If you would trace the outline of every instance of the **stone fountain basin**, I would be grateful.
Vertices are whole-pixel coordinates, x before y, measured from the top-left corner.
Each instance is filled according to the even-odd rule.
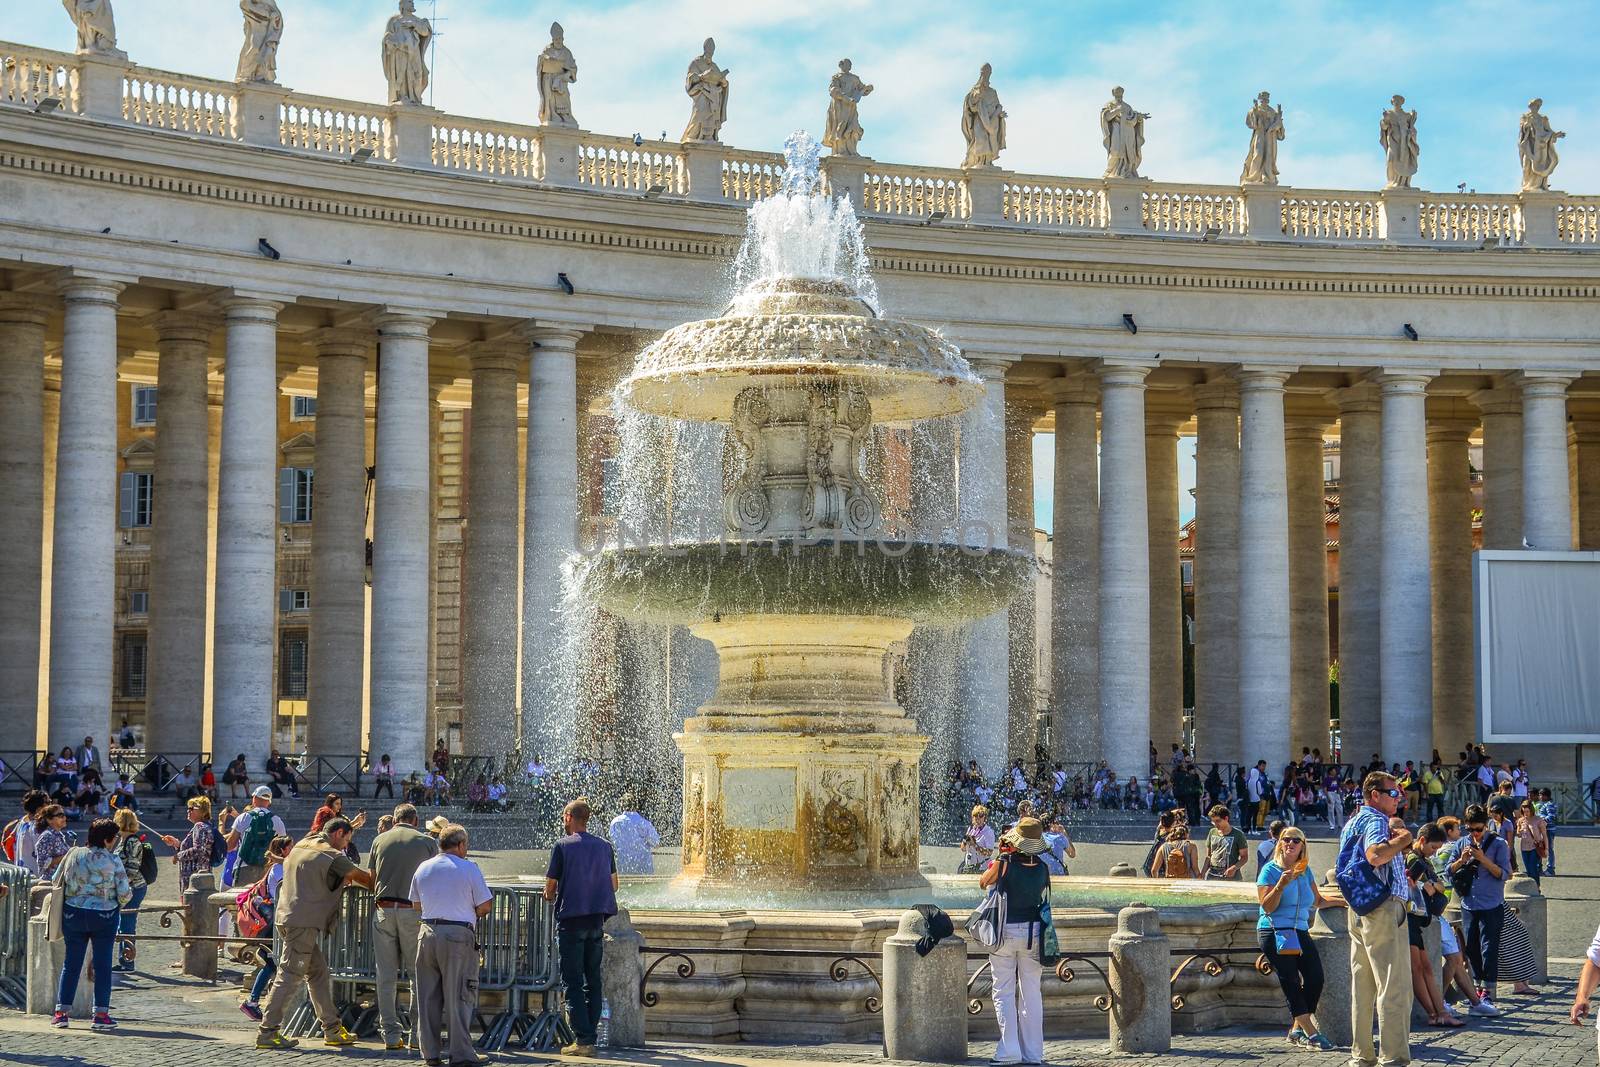
[[[755,542],[718,542],[615,548],[575,559],[571,569],[570,594],[623,617],[666,623],[694,623],[723,616],[798,615],[868,615],[907,619],[919,624],[954,625],[997,612],[1033,580],[1038,564],[1031,551],[980,548],[944,543],[846,540],[839,543],[779,540]]]

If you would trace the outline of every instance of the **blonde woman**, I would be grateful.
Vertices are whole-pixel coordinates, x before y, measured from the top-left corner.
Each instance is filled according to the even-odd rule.
[[[119,808],[111,818],[119,833],[116,852],[124,867],[132,893],[131,897],[120,909],[118,933],[124,937],[136,934],[138,911],[147,894],[148,885],[143,875],[143,856],[146,845],[136,811],[129,808]],[[136,941],[122,940],[118,961],[113,966],[113,971],[135,971]]]
[[[1287,1037],[1290,1044],[1329,1051],[1333,1044],[1318,1032],[1313,1016],[1323,990],[1324,976],[1320,958],[1308,932],[1311,915],[1317,909],[1345,905],[1336,890],[1326,896],[1309,872],[1306,839],[1302,830],[1287,826],[1280,835],[1271,860],[1263,866],[1257,882],[1260,911],[1258,922],[1258,942],[1281,986],[1293,1020]]]

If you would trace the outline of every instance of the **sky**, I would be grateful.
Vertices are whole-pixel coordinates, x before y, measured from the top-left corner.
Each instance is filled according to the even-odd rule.
[[[829,77],[844,56],[876,91],[861,105],[862,153],[883,161],[958,166],[965,149],[959,127],[961,100],[986,61],[1008,117],[1008,147],[999,164],[1020,173],[1097,176],[1105,166],[1096,117],[1112,85],[1123,85],[1130,104],[1149,114],[1142,174],[1163,181],[1236,184],[1248,139],[1242,119],[1259,90],[1284,107],[1286,134],[1279,156],[1282,183],[1306,189],[1378,189],[1383,183],[1383,154],[1377,142],[1378,115],[1398,92],[1419,112],[1420,188],[1514,192],[1518,182],[1517,122],[1529,99],[1540,95],[1556,129],[1567,130],[1553,187],[1593,193],[1600,184],[1600,78],[1594,74],[1600,26],[1591,2],[1215,2],[1099,4],[1062,0],[976,4],[926,0],[741,0],[531,2],[527,0],[417,0],[418,13],[437,21],[431,103],[454,115],[534,124],[538,113],[533,63],[558,19],[579,67],[573,111],[584,128],[607,134],[680,137],[688,111],[682,76],[707,35],[716,37],[718,62],[732,71],[725,144],[774,152],[795,128],[820,133]],[[278,0],[286,22],[279,58],[279,83],[303,92],[370,102],[385,97],[379,43],[392,0]],[[223,79],[234,77],[243,23],[235,0],[114,0],[120,45],[141,65]],[[0,39],[70,51],[76,35],[58,0],[0,0]],[[1050,443],[1035,442],[1042,525],[1049,528]],[[1191,512],[1192,440],[1181,466],[1183,518]]]

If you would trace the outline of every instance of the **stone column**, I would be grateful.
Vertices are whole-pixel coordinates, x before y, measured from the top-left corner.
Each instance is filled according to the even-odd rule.
[[[1148,512],[1147,508],[1144,404],[1147,367],[1107,364],[1099,369],[1102,399],[1099,630],[1099,684],[1103,757],[1123,781],[1132,774],[1145,779],[1149,769],[1149,697],[1150,689]]]
[[[1476,737],[1472,583],[1472,509],[1468,439],[1478,420],[1465,418],[1431,420],[1427,429],[1429,540],[1431,562],[1433,745],[1446,755],[1455,752],[1464,740]]]
[[[1240,731],[1239,704],[1239,536],[1240,500],[1239,402],[1235,384],[1220,377],[1195,388],[1197,432],[1195,513],[1193,571],[1195,623],[1196,756],[1207,761],[1239,763],[1246,757]]]
[[[1288,526],[1284,410],[1284,386],[1289,372],[1283,369],[1246,367],[1238,373],[1241,411],[1239,561],[1239,667],[1241,742],[1246,763],[1265,758],[1270,768],[1282,767],[1290,753],[1290,628]]]
[[[1151,685],[1149,715],[1150,737],[1160,754],[1168,751],[1170,743],[1182,741],[1183,683],[1182,581],[1178,541],[1179,526],[1178,429],[1188,416],[1188,402],[1160,394],[1146,399],[1146,468],[1150,598],[1150,653]]]
[[[1036,627],[1037,623],[1037,588],[1032,582],[1008,605],[1008,674],[1009,680],[1008,753],[1011,758],[1022,757],[1031,767],[1037,739],[1037,691],[1039,687]],[[1005,409],[1005,446],[1008,543],[1015,549],[1033,552],[1035,524],[1033,482],[1033,425],[1039,413],[1034,396],[1012,394]]]
[[[391,754],[397,773],[403,775],[422,766],[428,754],[428,688],[430,529],[429,331],[437,316],[410,309],[386,311],[377,318],[380,345],[375,459],[369,752]]]
[[[218,324],[210,317],[165,310],[153,318],[159,347],[154,483],[157,488],[154,536],[151,549],[148,678],[144,744],[149,751],[186,753],[204,750],[205,656],[207,623],[206,582],[211,548],[207,540],[209,483],[208,378],[211,338]]]
[[[1099,477],[1097,417],[1098,381],[1092,374],[1072,373],[1049,384],[1055,408],[1054,473],[1054,501],[1052,525],[1051,659],[1054,718],[1052,760],[1085,761],[1097,758],[1102,746],[1098,681],[1099,576]]]
[[[51,628],[49,611],[44,608],[53,602],[51,579],[53,568],[53,533],[54,527],[59,416],[60,412],[60,379],[46,384],[43,401],[43,519],[39,535],[41,543],[41,574],[39,644],[37,688],[37,708],[43,710],[49,707],[49,697]],[[48,723],[42,715],[37,721],[35,734],[22,741],[25,746],[44,745],[44,728]]]
[[[1110,984],[1113,1001],[1110,1017],[1110,1042],[1112,1050],[1119,1053],[1167,1053],[1171,1046],[1173,1012],[1171,1004],[1170,974],[1172,966],[1169,939],[1162,930],[1158,911],[1141,903],[1135,903],[1121,909],[1117,916],[1117,931],[1107,940],[1111,955]]]
[[[957,476],[960,535],[964,543],[1005,548],[1009,542],[1006,497],[1005,400],[1005,361],[968,355],[986,385],[984,397],[961,417]],[[992,775],[1007,766],[1010,739],[1001,717],[1009,706],[1009,614],[1005,608],[968,625],[961,667],[958,749],[966,759],[977,759],[984,772]]]
[[[282,304],[237,295],[224,302],[226,317],[225,379],[219,466],[213,658],[213,747],[222,763],[243,752],[252,768],[260,768],[272,748],[274,704],[273,686],[278,602],[276,583],[277,503],[277,316]]]
[[[1432,746],[1432,661],[1429,535],[1427,484],[1425,391],[1429,374],[1408,372],[1378,374],[1382,403],[1382,538],[1379,599],[1382,639],[1380,654],[1381,753],[1387,762],[1426,761]]]
[[[1380,746],[1380,674],[1381,620],[1379,606],[1382,508],[1380,451],[1381,407],[1376,386],[1366,382],[1336,392],[1340,415],[1339,638],[1340,714],[1343,762],[1364,764]]]
[[[1330,713],[1328,591],[1323,446],[1326,421],[1320,416],[1298,416],[1287,419],[1286,432],[1290,622],[1290,754],[1297,758],[1304,747],[1328,750]]]
[[[115,506],[116,484],[116,313],[121,284],[97,278],[73,277],[61,287],[65,303],[59,424],[57,447],[51,591],[50,671],[48,745],[53,752],[91,736],[105,746],[112,692]]]
[[[1567,459],[1567,429],[1566,390],[1573,376],[1526,372],[1520,377],[1523,403],[1523,538],[1530,548],[1546,551],[1569,551],[1573,547]]]
[[[483,345],[472,352],[472,402],[468,443],[467,514],[464,551],[463,676],[464,713],[463,742],[467,754],[478,755],[507,752],[515,741],[517,668],[518,476],[517,449],[517,378],[527,350],[521,344]]]
[[[534,345],[530,357],[524,536],[522,619],[521,738],[524,753],[541,752],[553,760],[574,755],[556,750],[555,743],[571,744],[574,711],[573,668],[565,647],[565,623],[561,614],[561,564],[577,546],[579,508],[577,500],[577,343],[586,329],[572,325],[538,324],[526,329],[526,337]]]
[[[41,631],[42,562],[44,539],[44,330],[51,307],[46,298],[0,291],[0,409],[6,412],[8,446],[0,456],[0,491],[7,502],[0,515],[0,615],[0,726],[9,747],[31,749],[35,742],[38,716]]]
[[[1482,457],[1483,493],[1482,548],[1514,550],[1521,547],[1523,524],[1523,420],[1521,396],[1515,385],[1503,384],[1493,389],[1477,392],[1472,398],[1482,415],[1483,439]]]
[[[1575,417],[1573,423],[1576,448],[1578,533],[1577,547],[1581,550],[1590,551],[1600,550],[1600,416],[1591,415],[1581,418]]]
[[[308,639],[307,749],[313,753],[331,755],[355,754],[363,751],[363,671],[366,596],[366,522],[367,454],[365,424],[367,367],[375,344],[371,329],[319,329],[307,339],[315,350],[317,363],[316,462],[313,484],[311,573],[312,603]]]
[[[887,1059],[964,1064],[968,1057],[968,1035],[966,942],[955,934],[939,939],[925,956],[918,953],[918,943],[928,934],[927,923],[920,912],[907,910],[900,915],[896,932],[884,941],[882,963],[884,1048]]]

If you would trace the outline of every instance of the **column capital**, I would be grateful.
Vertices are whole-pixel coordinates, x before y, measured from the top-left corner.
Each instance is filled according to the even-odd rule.
[[[1237,384],[1224,374],[1195,385],[1192,392],[1196,412],[1215,410],[1236,413],[1240,410]]]
[[[1307,441],[1314,440],[1321,444],[1330,425],[1329,421],[1325,417],[1300,414],[1285,416],[1285,441]]]
[[[1096,364],[1095,370],[1103,389],[1113,386],[1145,388],[1145,379],[1156,368],[1148,364],[1133,364],[1102,360]]]
[[[527,358],[527,346],[510,340],[476,342],[466,346],[464,351],[475,377],[480,371],[487,372],[505,371],[515,374],[521,370]]]
[[[1099,390],[1099,382],[1097,377],[1090,373],[1077,371],[1046,381],[1043,385],[1044,393],[1056,407],[1072,405],[1085,405],[1093,407],[1098,404]]]
[[[154,314],[147,320],[157,334],[158,344],[179,343],[209,344],[211,337],[221,324],[217,316],[201,312],[174,310],[162,310]]]
[[[1534,370],[1523,370],[1511,376],[1519,387],[1523,397],[1565,397],[1568,386],[1579,376],[1573,372]]]
[[[263,296],[235,293],[221,299],[218,304],[223,310],[228,324],[245,321],[276,325],[279,313],[286,304],[281,301]]]
[[[1381,411],[1381,400],[1378,388],[1369,381],[1361,380],[1349,386],[1331,391],[1330,396],[1339,409],[1341,419],[1348,415],[1365,413],[1376,414]]]
[[[1368,378],[1378,387],[1382,396],[1401,395],[1423,395],[1427,386],[1437,375],[1437,371],[1432,370],[1398,369],[1394,370],[1380,369],[1371,373]]]
[[[1508,380],[1504,380],[1490,389],[1479,390],[1470,395],[1470,399],[1484,417],[1507,415],[1520,416],[1522,411],[1521,400],[1521,390],[1517,384]]]
[[[1182,425],[1189,420],[1192,414],[1192,403],[1181,394],[1173,390],[1157,390],[1149,389],[1146,394],[1145,409],[1146,435],[1175,436]]]
[[[1289,376],[1298,368],[1284,366],[1257,365],[1242,365],[1231,371],[1241,393],[1269,391],[1283,393]]]
[[[1004,383],[1007,372],[1013,361],[1003,356],[979,353],[964,353],[962,353],[975,373],[987,383],[994,382]]]
[[[373,319],[380,338],[397,337],[407,337],[427,340],[432,326],[437,320],[445,316],[442,312],[408,307],[386,306]]]
[[[57,301],[40,293],[0,291],[0,323],[17,323],[37,325],[44,325],[48,320],[50,314],[58,305]]]
[[[1465,417],[1430,418],[1427,424],[1426,433],[1428,441],[1435,442],[1465,441],[1479,425],[1479,420]]]
[[[375,344],[375,334],[372,330],[350,327],[323,327],[303,335],[303,341],[314,349],[319,360],[328,357],[353,357],[365,360],[370,358]]]
[[[552,320],[534,319],[519,325],[514,333],[541,349],[571,352],[575,354],[577,345],[583,336],[593,331],[594,327],[590,324],[569,323]]]
[[[1589,416],[1577,416],[1572,419],[1570,426],[1572,434],[1577,442],[1581,444],[1600,444],[1600,414]]]
[[[102,276],[74,273],[62,277],[58,290],[66,302],[76,304],[101,304],[115,308],[118,303],[117,298],[126,286],[125,281]]]

